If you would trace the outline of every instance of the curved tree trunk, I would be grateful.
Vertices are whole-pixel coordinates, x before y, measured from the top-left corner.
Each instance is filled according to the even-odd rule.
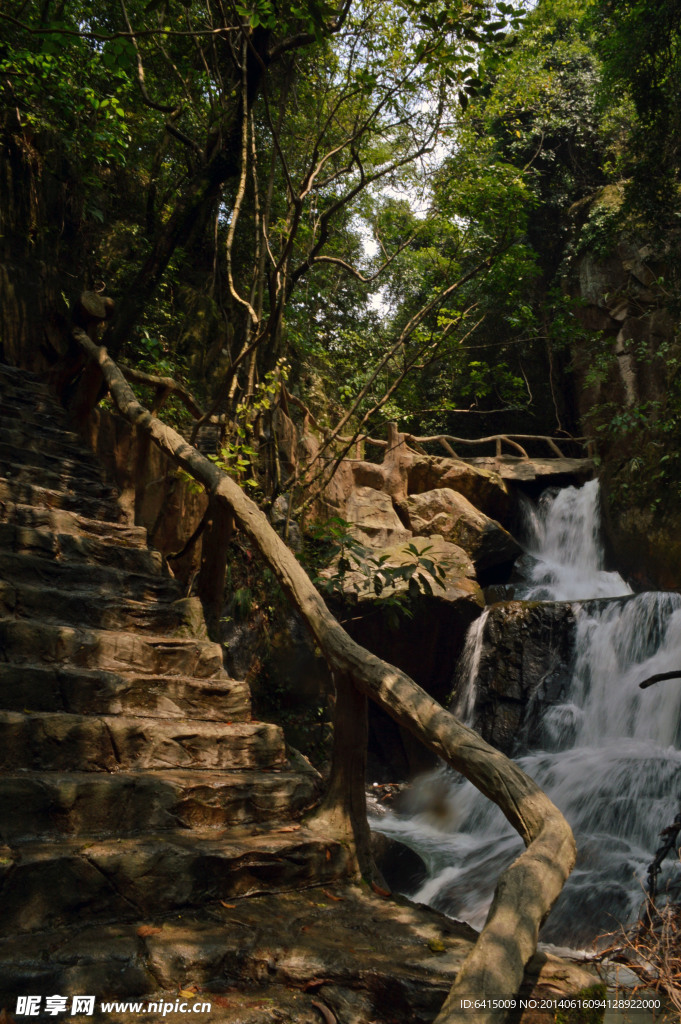
[[[575,842],[567,822],[535,782],[516,765],[443,708],[403,672],[375,656],[351,639],[332,615],[298,561],[270,525],[265,515],[234,482],[172,429],[150,414],[138,401],[112,359],[77,328],[73,336],[98,363],[120,413],[151,436],[156,445],[205,486],[211,496],[231,509],[236,523],[250,537],[305,620],[336,678],[350,681],[498,805],[528,847],[500,877],[488,918],[474,947],[462,967],[435,1024],[497,1024],[505,1015],[488,1004],[514,996],[522,981],[525,965],[536,949],[538,931],[575,863]],[[486,1000],[486,1007],[473,1011],[460,1006],[462,999]]]

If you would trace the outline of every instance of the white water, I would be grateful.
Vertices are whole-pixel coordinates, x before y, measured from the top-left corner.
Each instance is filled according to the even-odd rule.
[[[524,596],[529,599],[578,601],[596,597],[610,599],[574,608],[577,619],[574,672],[562,701],[545,712],[541,730],[544,749],[526,752],[516,759],[565,814],[574,829],[579,849],[578,864],[542,933],[543,941],[582,947],[635,913],[641,902],[646,868],[655,853],[658,832],[674,818],[681,793],[681,686],[676,679],[642,691],[637,683],[654,673],[681,668],[681,596],[651,593],[635,596],[617,573],[605,572],[598,535],[598,493],[595,481],[579,489],[569,488],[544,501],[529,521],[531,566]],[[410,815],[387,814],[374,826],[417,850],[428,864],[429,879],[414,897],[481,928],[499,872],[522,850],[522,842],[497,809],[457,774],[443,767],[415,790],[422,803]],[[469,641],[468,685],[459,701],[459,711],[470,719],[475,699],[475,672],[480,659],[484,626],[481,622]]]

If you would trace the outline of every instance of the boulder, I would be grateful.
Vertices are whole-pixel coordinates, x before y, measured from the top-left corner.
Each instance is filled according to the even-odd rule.
[[[475,506],[494,518],[505,519],[511,508],[511,499],[506,484],[494,467],[477,467],[458,459],[416,455],[411,457],[408,469],[408,495],[418,494],[441,488],[449,488],[464,496]]]
[[[464,549],[438,535],[428,537],[408,535],[407,540],[400,543],[365,550],[367,562],[363,561],[344,575],[342,588],[345,599],[357,604],[374,603],[388,594],[387,589],[377,595],[373,582],[377,569],[375,563],[380,562],[384,571],[415,563],[416,556],[411,549],[415,549],[419,555],[431,560],[444,571],[441,585],[424,569],[423,574],[431,583],[434,599],[452,604],[462,600],[467,601],[472,600],[477,607],[484,607],[484,600],[481,589],[475,580],[476,571],[472,560]],[[390,589],[393,593],[404,593],[408,588],[407,580],[397,579]],[[334,570],[328,569],[322,575],[328,576]]]
[[[467,630],[484,605],[483,593],[475,579],[475,567],[466,552],[437,535],[430,537],[413,537],[410,542],[418,551],[445,568],[444,588],[432,583],[432,595],[422,594],[409,600],[406,614],[384,614],[385,603],[376,595],[370,574],[358,570],[345,575],[338,613],[349,634],[369,650],[405,671],[429,693],[442,703],[450,691],[453,668],[462,648]],[[371,704],[369,711],[369,755],[375,780],[394,782],[434,766],[434,757],[410,734],[401,728],[382,710]],[[403,544],[381,549],[367,549],[367,556],[379,560],[385,556],[385,566],[406,564],[414,559]],[[398,580],[397,593],[403,592],[409,584]],[[384,590],[383,597],[391,592]]]
[[[475,508],[467,498],[448,487],[440,488],[412,495],[407,499],[406,504],[412,528],[415,533],[432,536],[438,535],[464,549],[473,560],[477,569],[482,570],[512,561],[521,551],[520,546],[500,524]]]
[[[512,754],[519,738],[527,746],[538,746],[550,750],[555,744],[543,715],[545,710],[563,698],[571,676],[575,633],[575,614],[573,605],[565,602],[506,601],[490,606],[484,626],[483,645],[477,672],[476,695],[472,726],[489,742],[506,753]],[[454,702],[465,682],[455,673]]]
[[[411,531],[403,525],[394,508],[391,498],[387,493],[363,486],[352,490],[348,496],[345,506],[344,518],[353,526],[353,534],[362,543],[369,547],[381,548],[406,542],[411,538]]]

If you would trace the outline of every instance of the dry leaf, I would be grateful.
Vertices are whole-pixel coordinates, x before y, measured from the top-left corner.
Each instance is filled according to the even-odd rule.
[[[236,909],[236,905],[227,903],[224,901],[220,900],[221,905],[226,908],[229,909]]]
[[[436,939],[432,939],[428,941],[428,946],[432,952],[439,953],[445,952],[445,946],[443,942]]]
[[[323,889],[323,894],[331,900],[335,902],[340,902],[344,901],[344,897],[337,896],[332,893],[327,889]]]
[[[289,825],[281,827],[276,831],[280,832],[291,832],[299,830],[301,826],[298,823],[293,825]]]
[[[326,860],[329,861],[331,860],[331,852],[329,848],[327,848],[326,851]]]
[[[138,937],[147,937],[155,934],[159,934],[162,930],[161,928],[149,925],[143,925],[138,928],[136,933]]]
[[[183,998],[194,998],[197,993],[197,988],[193,986],[185,989],[179,989],[179,996]]]

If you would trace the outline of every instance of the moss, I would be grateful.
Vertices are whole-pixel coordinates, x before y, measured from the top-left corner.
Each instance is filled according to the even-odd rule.
[[[562,1008],[557,1010],[554,1019],[554,1024],[602,1024],[605,1013],[605,1005],[589,1007],[583,1004],[591,1002],[597,1003],[606,1001],[607,989],[604,983],[598,983],[583,989],[569,997],[565,997],[566,1002],[575,1002],[575,1008]]]

